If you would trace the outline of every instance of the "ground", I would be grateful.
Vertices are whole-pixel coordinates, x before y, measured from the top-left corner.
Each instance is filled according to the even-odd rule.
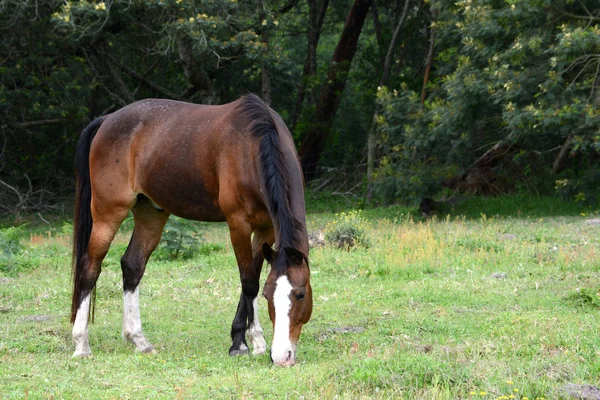
[[[600,261],[600,225],[585,222],[594,216],[556,210],[517,205],[512,199],[504,202],[517,208],[501,213],[491,205],[478,211],[479,201],[468,203],[469,211],[453,210],[451,216],[417,221],[405,209],[396,207],[363,211],[371,247],[340,250],[326,246],[313,249],[310,254],[314,295],[313,318],[304,328],[298,347],[297,366],[285,369],[272,366],[268,356],[228,357],[230,326],[239,296],[239,279],[225,224],[197,225],[203,251],[187,261],[151,260],[141,286],[142,323],[147,337],[159,350],[156,355],[134,354],[133,347],[121,339],[122,292],[119,259],[126,246],[131,226],[126,223],[109,252],[98,285],[96,321],[89,329],[93,358],[73,359],[69,320],[70,294],[70,242],[60,222],[50,227],[26,228],[21,258],[28,260],[21,271],[0,274],[0,397],[7,398],[321,398],[419,398],[428,399],[483,398],[548,399],[563,396],[568,385],[598,384],[600,376]],[[308,217],[310,232],[318,232],[337,217],[331,212],[312,213]],[[261,320],[269,346],[272,332],[264,298],[259,300]]]

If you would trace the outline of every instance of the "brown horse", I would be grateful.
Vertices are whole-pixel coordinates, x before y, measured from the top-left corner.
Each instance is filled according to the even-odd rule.
[[[74,228],[72,322],[76,356],[91,355],[87,330],[92,293],[101,270],[101,264],[118,228],[131,209],[135,224],[129,245],[121,260],[124,295],[123,337],[135,345],[138,352],[154,352],[153,348],[142,332],[139,307],[139,287],[148,259],[160,240],[165,223],[171,214],[184,218],[203,221],[227,221],[241,279],[241,296],[232,325],[230,355],[247,354],[246,332],[252,341],[253,354],[264,354],[266,346],[259,320],[257,299],[261,269],[265,257],[272,266],[263,289],[274,331],[271,358],[277,365],[293,366],[296,356],[296,346],[302,327],[311,317],[312,305],[302,172],[292,138],[282,119],[255,95],[247,95],[234,102],[218,106],[206,106],[174,101],[153,99],[139,101],[94,121],[82,132],[76,153],[77,192]],[[275,242],[277,251],[270,248]]]

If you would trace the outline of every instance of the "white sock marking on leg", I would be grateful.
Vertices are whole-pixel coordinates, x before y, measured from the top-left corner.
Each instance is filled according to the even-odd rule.
[[[250,326],[247,331],[248,335],[251,339],[253,348],[253,355],[260,355],[266,353],[266,343],[264,337],[263,331],[259,321],[258,304],[258,298],[254,298],[252,302],[253,306],[253,322]]]
[[[142,333],[142,329],[139,304],[139,284],[133,292],[128,291],[124,291],[124,304],[123,325],[123,329],[122,333],[124,338],[135,344],[137,351],[147,352],[152,350],[152,346]]]
[[[289,314],[291,307],[291,302],[290,295],[293,288],[288,280],[287,276],[283,275],[277,279],[273,298],[275,311],[275,316],[274,337],[271,352],[271,356],[274,362],[278,364],[284,363],[287,359],[290,351],[292,352],[292,358],[294,357],[292,345],[289,338],[289,327],[290,323]]]
[[[91,298],[89,293],[82,300],[77,311],[72,333],[72,337],[75,344],[75,351],[73,355],[75,357],[83,357],[91,355],[91,350],[89,345],[88,332],[88,322]]]

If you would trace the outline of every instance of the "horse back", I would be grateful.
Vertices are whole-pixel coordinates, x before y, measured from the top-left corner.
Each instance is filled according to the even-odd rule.
[[[266,207],[260,193],[259,169],[257,162],[258,142],[252,135],[245,134],[243,121],[236,118],[236,102],[218,106],[206,106],[174,101],[150,99],[134,103],[106,117],[93,142],[90,154],[90,170],[94,195],[101,198],[109,198],[126,206],[132,206],[140,193],[146,196],[158,207],[183,218],[207,221],[222,221],[232,212],[241,211],[254,215],[264,214]]]

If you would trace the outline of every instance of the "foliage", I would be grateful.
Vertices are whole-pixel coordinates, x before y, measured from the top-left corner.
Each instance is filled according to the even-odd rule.
[[[184,219],[173,216],[171,216],[164,229],[161,241],[155,252],[158,259],[167,260],[187,260],[195,256],[199,251],[200,246],[199,242],[203,241],[202,233],[198,231],[200,225]],[[208,251],[202,247],[203,252]]]
[[[336,214],[337,219],[327,224],[324,231],[326,244],[342,249],[349,250],[355,247],[369,248],[370,244],[370,240],[367,234],[368,222],[360,216],[360,211],[353,210]]]
[[[419,105],[417,93],[406,89],[400,93],[395,90],[391,92],[383,86],[378,92],[378,98],[383,107],[383,115],[378,116],[377,121],[381,132],[380,141],[384,155],[381,159],[375,178],[377,182],[376,192],[386,202],[402,201],[415,204],[424,197],[431,197],[438,192],[441,184],[456,175],[458,166],[446,161],[460,158],[457,152],[461,151],[446,137],[446,133],[440,128],[435,130],[435,122],[441,117],[434,112],[428,113]]]
[[[500,193],[523,190],[535,193],[549,193],[562,182],[556,193],[574,202],[590,204],[596,203],[600,160],[600,23],[596,1],[522,0],[434,0],[426,2],[411,1],[394,57],[388,87],[377,88],[384,59],[404,1],[378,0],[364,26],[331,133],[323,145],[321,174],[334,169],[323,181],[327,190],[342,188],[357,193],[364,185],[366,135],[372,123],[375,108],[379,140],[375,189],[381,201],[413,204],[425,197],[439,196],[446,191],[470,191],[462,185],[474,163],[494,145],[501,144],[508,149],[491,168]],[[295,120],[294,139],[298,145],[313,125],[320,88],[327,83],[326,72],[352,1],[329,2],[317,50],[316,76],[302,76],[307,50],[307,2],[271,0],[258,3],[227,0],[157,0],[113,1],[39,0],[34,2],[9,0],[0,3],[0,179],[3,183],[0,202],[11,205],[0,208],[4,214],[17,207],[39,210],[45,201],[72,196],[72,158],[79,131],[91,120],[141,98],[158,97],[217,104],[229,102],[248,92],[262,93],[264,66],[269,66],[271,105],[288,122]],[[433,36],[435,55],[429,80],[423,88],[425,69],[423,63]],[[299,85],[306,81],[306,98],[297,105]]]
[[[513,150],[507,154],[518,172],[504,171],[511,180],[532,181],[539,188],[552,188],[549,182],[534,181],[547,176],[563,145],[569,145],[565,176],[599,168],[597,152],[600,141],[600,93],[597,70],[600,65],[600,27],[597,17],[588,13],[596,9],[593,1],[567,2],[530,0],[500,2],[489,0],[450,2],[442,0],[430,4],[438,15],[431,25],[436,31],[436,75],[427,88],[429,96],[423,105],[408,81],[396,90],[381,89],[378,98],[384,112],[379,118],[383,156],[379,168],[379,189],[386,200],[412,200],[432,195],[454,179],[460,179],[471,164],[494,144],[505,143]]]

